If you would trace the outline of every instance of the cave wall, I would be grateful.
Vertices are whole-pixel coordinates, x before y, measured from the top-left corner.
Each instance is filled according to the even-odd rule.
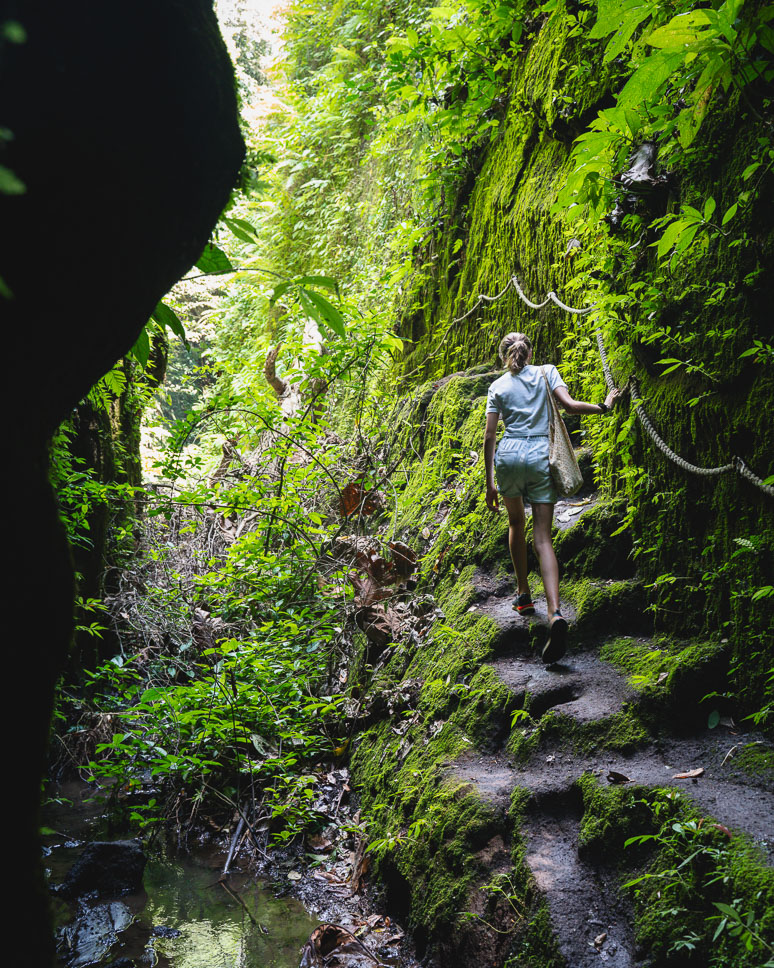
[[[73,582],[71,562],[47,476],[47,438],[102,374],[131,347],[159,299],[199,256],[236,180],[244,150],[238,122],[233,73],[211,6],[206,1],[143,0],[123,8],[83,0],[66,5],[38,0],[21,4],[6,0],[0,10],[3,32],[0,61],[2,147],[0,161],[24,187],[0,196],[0,275],[3,281],[0,309],[11,362],[4,385],[14,487],[24,513],[13,513],[7,552],[13,563],[5,590],[10,606],[6,675],[24,700],[6,768],[14,779],[14,834],[10,864],[15,876],[13,921],[25,924],[25,962],[47,966],[54,958],[38,844],[38,809],[54,684],[64,664],[71,634]]]

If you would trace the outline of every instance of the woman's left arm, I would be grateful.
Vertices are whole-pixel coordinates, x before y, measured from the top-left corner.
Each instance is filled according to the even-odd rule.
[[[585,402],[576,400],[571,397],[565,386],[557,386],[553,391],[555,397],[558,402],[567,412],[574,413],[603,413],[610,409],[617,402],[621,395],[622,391],[618,389],[611,390],[607,395],[604,402],[604,406],[598,404]]]
[[[486,472],[486,499],[487,507],[492,511],[499,511],[499,502],[494,477],[494,457],[497,426],[499,418],[499,413],[489,411],[486,415],[486,423],[484,441],[484,456]]]

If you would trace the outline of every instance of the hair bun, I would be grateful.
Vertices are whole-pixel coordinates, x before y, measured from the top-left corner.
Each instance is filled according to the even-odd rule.
[[[517,332],[510,332],[502,339],[498,350],[500,359],[508,368],[512,374],[516,375],[522,371],[528,360],[532,349],[532,343],[525,334]]]

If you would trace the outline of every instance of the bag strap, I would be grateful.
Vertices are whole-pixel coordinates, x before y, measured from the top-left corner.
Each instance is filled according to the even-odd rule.
[[[553,432],[556,414],[556,407],[550,386],[547,379],[544,366],[541,366],[541,371],[546,387],[548,397],[549,417],[550,427]]]

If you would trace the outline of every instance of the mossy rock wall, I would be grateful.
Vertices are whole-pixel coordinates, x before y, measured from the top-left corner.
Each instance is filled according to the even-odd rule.
[[[568,220],[552,208],[571,168],[572,142],[601,108],[611,105],[626,76],[626,65],[602,67],[599,45],[587,39],[589,21],[580,24],[577,6],[563,3],[527,22],[528,41],[514,63],[508,111],[476,174],[461,190],[456,210],[434,247],[441,254],[428,280],[421,314],[404,320],[399,331],[413,340],[404,368],[436,380],[464,367],[497,368],[496,349],[503,332],[520,329],[533,337],[536,362],[555,361],[573,393],[582,399],[600,400],[606,391],[590,322],[553,307],[535,313],[512,292],[459,323],[448,324],[473,306],[479,293],[499,293],[513,274],[535,301],[553,289],[575,306],[591,305],[593,294],[578,287],[597,250],[612,252],[615,272],[596,274],[597,291],[621,292],[642,284],[659,287],[664,299],[651,324],[691,335],[692,365],[664,375],[657,361],[675,352],[663,338],[648,346],[632,334],[634,317],[605,327],[614,375],[620,386],[635,377],[652,421],[674,451],[699,466],[724,466],[737,454],[762,478],[774,472],[774,423],[770,418],[773,386],[771,362],[739,357],[757,339],[771,339],[767,281],[774,253],[774,195],[770,173],[755,205],[740,211],[733,225],[736,244],[721,236],[673,272],[659,265],[650,242],[659,236],[612,238],[601,218]],[[773,657],[769,631],[774,624],[774,597],[760,596],[774,570],[774,500],[737,473],[698,477],[678,467],[657,450],[633,416],[629,398],[602,432],[598,418],[586,418],[582,429],[594,449],[598,478],[628,503],[627,524],[658,629],[711,634],[732,641],[732,684],[746,714],[761,708],[772,696],[766,681]],[[742,174],[760,139],[768,137],[768,122],[755,117],[735,92],[715,98],[695,144],[671,174],[670,189],[650,214],[653,218],[686,202],[698,207],[711,195],[723,213],[745,187]],[[721,345],[720,378],[706,376]],[[448,428],[450,418],[430,412],[440,428]],[[429,406],[435,412],[449,400],[438,395]],[[723,298],[709,297],[717,285],[725,288]],[[571,240],[580,244],[581,257],[574,259]],[[459,238],[464,244],[456,254],[452,243]]]
[[[389,531],[420,552],[420,591],[431,592],[442,612],[425,637],[408,639],[374,656],[365,646],[350,672],[354,694],[372,698],[399,690],[413,698],[391,715],[383,701],[381,717],[353,736],[351,766],[376,872],[397,915],[407,918],[421,952],[452,968],[482,963],[523,968],[560,968],[564,965],[547,901],[530,870],[525,823],[534,803],[527,788],[514,787],[509,800],[486,798],[477,784],[461,781],[455,764],[488,756],[517,767],[560,746],[579,757],[603,758],[644,750],[663,730],[691,731],[706,725],[705,696],[724,687],[731,650],[728,641],[651,639],[645,590],[632,558],[630,529],[620,530],[628,508],[624,498],[602,497],[574,526],[555,535],[562,570],[562,593],[575,605],[574,646],[596,651],[636,684],[637,698],[612,715],[583,723],[539,710],[528,693],[522,698],[506,686],[491,663],[514,644],[481,605],[484,597],[512,592],[505,514],[493,515],[484,505],[481,442],[488,372],[476,367],[424,385],[400,406],[409,419],[396,435],[412,454],[401,482]],[[609,863],[622,860],[621,881],[634,877],[646,868],[656,876],[674,862],[668,836],[651,852],[622,851],[624,839],[657,828],[650,789],[600,787],[597,777],[583,776],[561,808],[581,818],[579,847]],[[761,918],[773,887],[771,872],[742,840],[726,859],[741,896]],[[654,926],[666,916],[649,889],[637,904],[633,926],[643,950],[654,943]],[[667,948],[680,937],[680,920],[671,919],[668,936],[658,942],[659,965],[676,964]],[[690,893],[691,927],[700,930],[716,896],[703,900]],[[539,622],[520,631],[523,649],[540,641],[541,627]],[[698,822],[688,806],[675,811],[675,819]]]

